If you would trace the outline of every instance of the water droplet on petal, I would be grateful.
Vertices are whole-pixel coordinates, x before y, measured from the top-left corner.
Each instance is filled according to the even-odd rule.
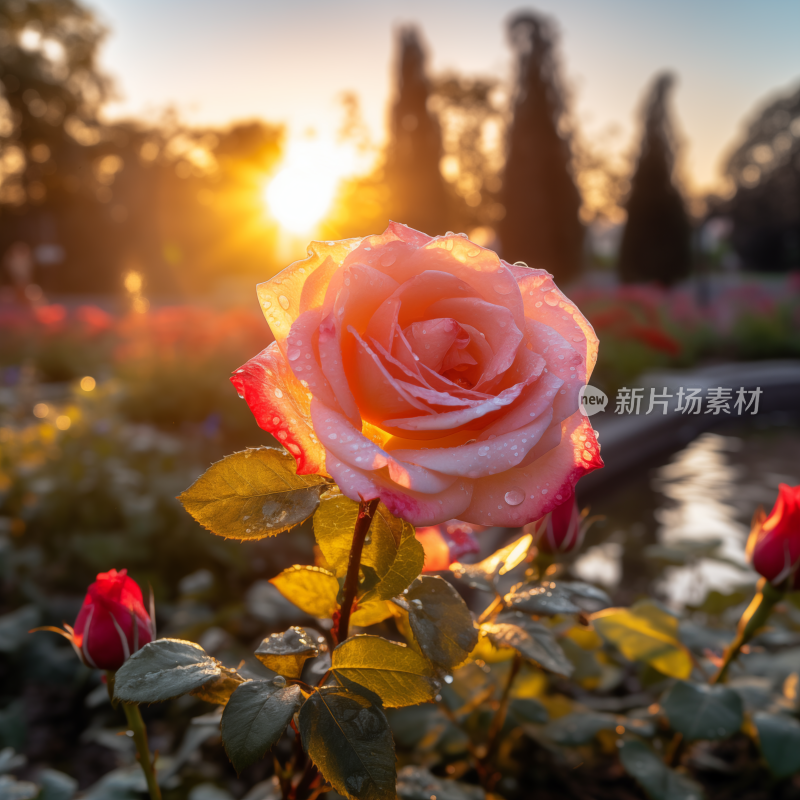
[[[379,260],[381,265],[385,267],[388,267],[395,263],[396,259],[396,255],[393,253],[386,253],[381,256]]]
[[[274,390],[274,394],[276,398],[280,399],[283,397],[283,393],[281,389],[277,388]]]
[[[288,360],[291,361],[295,361],[300,357],[301,353],[299,350],[293,350],[288,353]]]
[[[572,338],[573,343],[574,342],[580,342],[584,341],[584,337],[582,336],[576,336]]]
[[[522,490],[517,488],[513,488],[506,493],[504,497],[505,501],[508,505],[515,506],[519,505],[525,500],[525,492]]]
[[[284,295],[280,295],[278,299],[281,306],[284,310],[288,310],[289,306],[289,300]]]
[[[501,295],[506,295],[511,293],[514,288],[514,284],[509,282],[507,283],[497,284],[493,287],[497,293]]]
[[[549,293],[545,295],[545,302],[550,306],[556,306],[558,303],[558,297],[553,293]]]

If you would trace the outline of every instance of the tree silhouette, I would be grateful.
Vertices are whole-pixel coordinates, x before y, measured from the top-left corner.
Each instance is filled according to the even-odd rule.
[[[675,78],[666,72],[656,78],[645,105],[643,137],[638,161],[626,207],[628,218],[622,239],[619,260],[619,276],[626,282],[657,282],[665,286],[673,285],[689,275],[691,267],[691,225],[680,193],[673,180],[675,143],[666,103]]]
[[[449,222],[449,195],[439,167],[443,153],[440,128],[436,119],[428,108],[430,84],[425,71],[425,53],[417,30],[411,26],[400,30],[398,37],[399,49],[397,94],[391,117],[390,130],[391,136],[384,176],[389,190],[389,213],[392,219],[431,234],[444,234]]]
[[[580,197],[572,175],[569,137],[563,131],[564,101],[555,49],[555,35],[551,23],[539,15],[526,12],[514,17],[509,24],[509,37],[518,57],[518,79],[512,124],[510,128],[502,195],[506,213],[498,226],[504,259],[511,261],[522,260],[532,267],[548,269],[560,281],[565,282],[575,277],[581,266],[583,230],[579,219]]]

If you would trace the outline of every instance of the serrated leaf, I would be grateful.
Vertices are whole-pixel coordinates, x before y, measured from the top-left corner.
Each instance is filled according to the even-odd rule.
[[[754,715],[753,719],[757,728],[760,748],[770,770],[776,778],[781,779],[800,772],[800,722],[795,718],[780,714],[772,714],[760,712]]]
[[[424,550],[416,538],[414,527],[391,514],[383,504],[379,504],[373,517],[362,552],[361,563],[362,571],[371,578],[359,591],[359,596],[365,603],[377,600],[387,600],[403,591],[421,572],[424,564]],[[334,573],[340,577],[346,575],[359,504],[342,495],[337,489],[331,489],[323,495],[320,507],[314,517],[314,532],[322,554]]]
[[[237,773],[263,758],[265,754],[280,738],[293,715],[301,706],[303,699],[299,686],[294,685],[277,688],[271,680],[254,680],[243,684],[234,692],[223,712],[221,720],[222,741],[227,754]]]
[[[389,726],[383,711],[361,695],[336,687],[325,687],[314,691],[300,709],[298,720],[303,746],[326,780],[340,793],[356,800],[394,800],[396,778],[394,744]]]
[[[566,746],[579,746],[590,742],[600,730],[613,730],[617,725],[617,719],[613,714],[596,712],[573,712],[552,721],[544,727],[543,734],[546,738],[558,744]]]
[[[459,594],[447,581],[437,576],[420,576],[409,588],[404,597],[408,604],[409,622],[414,635],[424,655],[443,669],[449,670],[463,663],[477,643],[478,633],[468,608]]]
[[[678,637],[679,620],[648,600],[637,602],[631,609],[611,608],[593,614],[591,618],[595,630],[608,642],[615,645],[628,660],[648,663],[663,674],[680,679],[688,678],[692,670],[692,661],[689,653]]]
[[[376,599],[375,600],[359,601],[356,609],[352,614],[350,620],[352,625],[359,627],[367,627],[376,624],[385,620],[393,615],[392,604],[388,601]]]
[[[310,616],[317,618],[331,618],[338,607],[337,596],[340,588],[336,576],[320,567],[296,565],[285,570],[270,581],[281,593],[284,597]]]
[[[436,696],[439,686],[434,670],[429,662],[410,648],[373,635],[360,635],[348,639],[336,647],[332,655],[332,671],[337,677],[342,676],[376,693],[381,699],[385,707],[396,708],[432,701]]]
[[[319,652],[316,644],[302,628],[294,626],[282,633],[274,633],[263,640],[255,652],[256,657],[268,668],[288,678],[299,678],[306,660],[317,656]]]
[[[541,616],[553,616],[559,614],[568,614],[579,613],[582,609],[570,600],[573,594],[550,580],[534,586],[526,586],[505,595],[504,600],[507,607],[513,609]]]
[[[145,645],[131,656],[116,673],[114,688],[115,697],[125,702],[136,703],[146,703],[161,702],[198,689],[222,675],[222,668],[218,661],[207,654],[199,645],[186,641],[174,639],[159,639]]]
[[[643,742],[635,740],[625,740],[620,750],[620,760],[627,773],[632,777],[644,788],[651,800],[703,800],[704,794],[701,788],[695,782],[667,767],[660,758]]]
[[[661,703],[662,708],[673,730],[682,734],[686,740],[692,741],[700,739],[713,740],[727,738],[738,731],[743,721],[743,705],[741,697],[735,690],[724,686],[716,685],[695,684],[684,681],[677,681],[666,694]]]
[[[482,624],[481,631],[498,647],[511,647],[527,659],[535,662],[545,669],[568,677],[572,674],[574,667],[556,640],[551,629],[521,612],[509,611],[499,615],[492,622]]]
[[[449,567],[456,577],[465,581],[469,586],[485,591],[495,591],[494,582],[497,576],[505,574],[520,564],[526,556],[533,542],[532,534],[526,534],[500,549],[478,563],[469,565],[456,562]]]
[[[190,694],[206,702],[218,705],[225,705],[229,700],[232,694],[245,680],[233,669],[222,666],[220,666],[221,674],[198,689],[192,690]]]
[[[178,498],[186,509],[199,523],[212,532],[223,537],[243,540],[258,539],[278,534],[301,523],[313,515],[319,504],[319,495],[328,484],[319,475],[296,475],[296,460],[282,449],[262,447],[234,453],[215,463],[186,490]]]

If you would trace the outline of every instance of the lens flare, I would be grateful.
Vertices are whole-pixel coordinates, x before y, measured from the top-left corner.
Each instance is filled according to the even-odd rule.
[[[352,148],[317,140],[304,140],[291,143],[282,166],[265,187],[264,198],[270,213],[285,230],[297,235],[310,233],[329,211],[342,178],[353,173],[356,159]]]

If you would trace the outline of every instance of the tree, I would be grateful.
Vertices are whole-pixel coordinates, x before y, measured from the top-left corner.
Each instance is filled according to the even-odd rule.
[[[691,267],[691,224],[681,195],[673,179],[675,160],[675,139],[667,107],[667,98],[674,81],[673,75],[665,73],[657,77],[646,101],[644,111],[644,129],[639,157],[626,206],[628,217],[621,243],[619,261],[619,273],[624,282],[656,282],[666,286],[673,285],[689,275]]]
[[[390,121],[390,139],[384,175],[389,192],[389,213],[392,219],[431,234],[444,234],[450,221],[448,191],[440,170],[440,164],[443,154],[441,134],[437,120],[428,107],[430,85],[425,69],[425,53],[416,29],[408,27],[400,30],[398,38],[399,46],[397,94]]]
[[[756,116],[748,127],[745,139],[729,160],[727,172],[736,187],[736,194],[714,210],[714,214],[728,216],[733,223],[732,243],[747,267],[756,270],[785,270],[800,267],[800,87],[789,94],[775,99]]]
[[[526,12],[513,17],[509,24],[509,37],[518,58],[517,86],[512,123],[509,130],[502,196],[506,214],[498,224],[503,256],[508,261],[523,260],[532,267],[548,269],[560,281],[565,282],[575,277],[581,266],[583,231],[579,218],[580,196],[573,178],[569,137],[565,130],[565,106],[555,49],[555,34],[549,21],[538,15]]]

